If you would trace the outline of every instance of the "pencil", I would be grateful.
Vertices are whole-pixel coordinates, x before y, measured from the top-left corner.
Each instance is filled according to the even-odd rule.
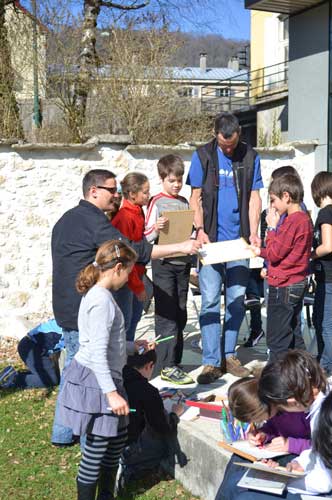
[[[173,339],[175,336],[176,335],[173,335],[163,338],[160,339],[154,342],[157,344]]]

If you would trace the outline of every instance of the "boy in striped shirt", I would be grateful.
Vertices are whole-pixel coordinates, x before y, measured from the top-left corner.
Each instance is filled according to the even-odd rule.
[[[267,229],[266,248],[255,248],[256,253],[268,261],[268,277],[269,291],[267,313],[267,346],[269,350],[269,361],[275,361],[289,349],[306,349],[301,332],[301,312],[303,305],[303,299],[307,284],[307,277],[309,273],[309,261],[311,252],[313,233],[312,223],[308,213],[303,211],[300,205],[303,198],[303,186],[299,176],[292,174],[287,174],[272,181],[269,187],[270,207],[266,220],[268,225]],[[288,214],[282,224],[278,226],[279,219],[284,214]]]

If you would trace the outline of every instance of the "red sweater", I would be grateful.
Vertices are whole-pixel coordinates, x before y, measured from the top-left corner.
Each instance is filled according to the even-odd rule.
[[[285,220],[277,231],[269,231],[266,242],[266,248],[261,248],[261,256],[268,261],[268,284],[275,287],[283,287],[300,282],[309,274],[309,260],[312,246],[313,230],[311,220],[306,212],[300,211],[287,216]]]
[[[124,198],[121,208],[112,220],[112,225],[118,229],[123,235],[134,241],[139,241],[143,239],[145,219],[143,211],[141,207],[133,204]],[[128,288],[136,294],[136,295],[144,291],[144,285],[142,281],[142,277],[145,270],[145,266],[141,264],[136,264],[129,276],[128,283]]]

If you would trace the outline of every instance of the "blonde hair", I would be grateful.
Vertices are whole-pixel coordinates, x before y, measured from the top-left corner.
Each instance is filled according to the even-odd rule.
[[[135,251],[125,243],[119,240],[110,240],[101,245],[96,254],[95,261],[87,266],[80,272],[76,281],[76,288],[79,293],[84,294],[97,283],[102,273],[108,269],[114,268],[119,262],[125,267],[127,267],[136,261],[137,255]]]
[[[229,388],[228,394],[229,406],[234,417],[243,422],[255,422],[259,423],[265,421],[270,416],[270,410],[268,405],[260,401],[258,394],[258,378],[247,377],[238,380],[232,384]]]

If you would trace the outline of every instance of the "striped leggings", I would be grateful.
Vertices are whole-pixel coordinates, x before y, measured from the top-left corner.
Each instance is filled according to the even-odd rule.
[[[119,429],[117,437],[104,437],[91,434],[87,434],[86,442],[82,458],[80,464],[77,478],[79,482],[89,484],[97,482],[98,480],[101,468],[114,469],[118,468],[121,453],[127,441],[127,428]]]

